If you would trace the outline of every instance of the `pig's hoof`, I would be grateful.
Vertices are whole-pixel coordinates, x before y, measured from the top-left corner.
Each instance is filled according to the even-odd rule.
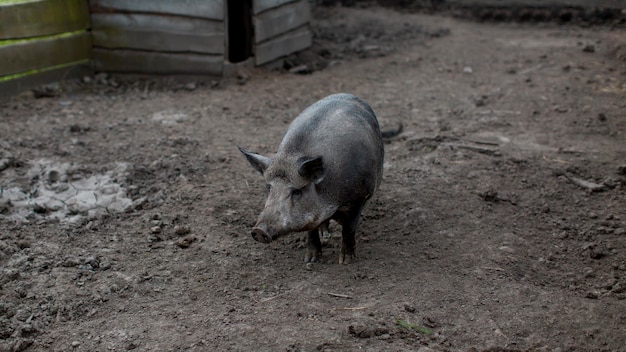
[[[353,254],[349,254],[341,253],[339,259],[339,264],[349,264],[355,259],[355,255]]]
[[[304,258],[304,262],[307,263],[313,263],[320,262],[321,260],[321,252],[315,251],[307,251]]]

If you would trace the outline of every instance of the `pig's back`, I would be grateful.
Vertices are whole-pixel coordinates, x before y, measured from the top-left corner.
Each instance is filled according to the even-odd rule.
[[[289,126],[278,149],[278,153],[294,156],[298,158],[304,156],[313,157],[322,156],[324,161],[327,174],[320,187],[325,188],[342,198],[351,197],[350,192],[358,197],[363,193],[373,193],[377,187],[382,176],[382,167],[384,155],[382,138],[377,119],[371,107],[355,96],[341,93],[329,96],[315,103],[303,111]]]

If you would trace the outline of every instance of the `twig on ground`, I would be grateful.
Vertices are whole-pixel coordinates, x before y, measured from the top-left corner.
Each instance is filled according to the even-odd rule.
[[[335,297],[350,299],[353,299],[353,297],[348,295],[342,294],[334,293],[328,292],[330,293],[326,293],[329,295]]]
[[[359,307],[348,307],[334,308],[337,310],[350,310],[348,311],[361,310],[366,309],[369,307],[363,306]]]

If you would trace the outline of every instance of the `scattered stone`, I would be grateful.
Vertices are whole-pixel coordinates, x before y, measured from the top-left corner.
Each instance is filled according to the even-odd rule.
[[[80,265],[81,263],[82,262],[78,259],[80,258],[71,257],[70,258],[66,258],[64,262],[62,264],[63,267],[75,267]]]
[[[89,76],[85,76],[82,78],[82,82],[86,84],[88,84],[92,82],[94,80]]]
[[[197,89],[197,84],[195,82],[191,82],[184,85],[184,89],[188,91],[193,91]]]
[[[473,73],[473,69],[471,67],[467,66],[466,65],[463,69],[463,73],[467,74],[471,74]]]
[[[432,318],[428,317],[424,317],[422,320],[422,321],[424,325],[425,326],[432,329],[432,328],[436,328],[440,326],[440,324]]]
[[[585,297],[591,299],[598,299],[599,295],[596,291],[591,291],[587,293]]]
[[[94,78],[98,83],[102,84],[106,84],[107,82],[108,74],[105,72],[100,72],[94,76]]]
[[[302,74],[309,73],[311,72],[308,67],[307,65],[303,64],[304,65],[299,65],[289,69],[289,73],[296,74]]]
[[[85,259],[85,265],[89,265],[92,269],[97,269],[100,267],[100,263],[98,259],[97,258],[93,256],[90,256]]]
[[[30,242],[27,240],[18,240],[17,242],[17,246],[21,249],[30,248],[31,246]]]
[[[71,347],[76,348],[80,346],[80,342],[78,341],[72,341],[71,343]]]
[[[352,335],[359,338],[369,338],[373,336],[374,336],[374,330],[369,328],[365,326],[359,325],[353,326],[355,325],[350,325],[348,328],[348,332]]]
[[[197,240],[197,238],[196,237],[192,235],[193,236],[188,236],[180,239],[176,242],[177,246],[181,248],[188,248],[191,244]]]
[[[2,171],[12,166],[13,165],[15,160],[13,154],[8,151],[0,149],[0,171]]]
[[[567,107],[557,106],[555,108],[554,106],[554,111],[558,112],[559,113],[565,113],[569,111],[569,109]]]
[[[611,292],[616,293],[624,293],[626,290],[623,285],[619,284],[621,283],[617,283],[612,286]]]
[[[595,51],[595,46],[590,44],[584,47],[582,51],[588,53],[594,53]]]
[[[191,232],[191,228],[188,226],[175,226],[174,229],[174,234],[177,236],[184,236],[190,233]]]
[[[153,234],[157,234],[161,233],[162,230],[160,226],[154,226],[150,228],[150,232]]]
[[[407,303],[408,304],[404,304],[404,310],[408,312],[413,313],[417,310],[416,309],[414,306]]]

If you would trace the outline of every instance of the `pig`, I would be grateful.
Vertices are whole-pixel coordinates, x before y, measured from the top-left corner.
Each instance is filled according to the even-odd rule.
[[[260,155],[238,147],[252,167],[263,176],[267,187],[267,197],[264,208],[250,234],[258,242],[269,243],[279,237],[296,232],[308,231],[308,242],[304,262],[315,262],[321,259],[322,249],[319,232],[327,229],[331,218],[342,226],[342,241],[339,259],[339,264],[349,264],[355,257],[355,233],[363,207],[379,187],[383,173],[384,150],[383,137],[376,115],[369,105],[353,95],[342,93],[326,97],[308,107],[292,121],[284,134],[276,153],[271,156]],[[396,132],[385,131],[386,138],[400,132],[401,128]]]

